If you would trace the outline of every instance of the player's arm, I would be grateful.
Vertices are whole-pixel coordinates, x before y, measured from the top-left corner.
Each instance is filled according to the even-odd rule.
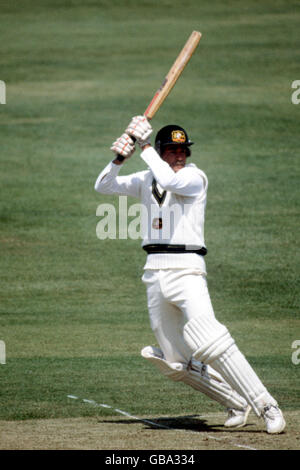
[[[153,147],[147,147],[141,154],[141,158],[148,164],[156,180],[164,190],[173,192],[180,195],[185,196],[195,197],[201,194],[206,189],[207,181],[203,174],[195,167],[186,167],[175,173],[166,161],[162,160],[162,159]]]

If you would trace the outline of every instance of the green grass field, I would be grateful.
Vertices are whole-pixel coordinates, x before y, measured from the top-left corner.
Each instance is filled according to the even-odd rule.
[[[300,105],[291,104],[292,82],[300,78],[299,2],[280,0],[215,1],[141,0],[33,1],[1,2],[1,33],[0,79],[6,83],[6,105],[0,105],[1,160],[0,237],[0,339],[6,344],[6,364],[0,364],[0,420],[19,420],[97,416],[109,416],[113,411],[93,407],[66,397],[71,394],[126,410],[132,414],[175,415],[221,411],[220,407],[186,386],[169,382],[140,357],[140,348],[154,342],[148,319],[144,286],[140,280],[145,256],[138,240],[99,240],[96,236],[96,209],[101,202],[113,202],[118,209],[118,199],[99,195],[93,189],[98,173],[113,157],[108,147],[122,133],[132,116],[143,112],[191,32],[198,29],[203,35],[199,47],[180,79],[153,121],[154,135],[163,125],[174,122],[186,128],[194,142],[192,159],[209,177],[206,231],[208,282],[217,317],[228,326],[240,347],[285,412],[300,409],[300,366],[292,363],[292,342],[300,339],[299,291],[299,139]],[[144,169],[144,162],[135,155],[122,170],[123,174]]]

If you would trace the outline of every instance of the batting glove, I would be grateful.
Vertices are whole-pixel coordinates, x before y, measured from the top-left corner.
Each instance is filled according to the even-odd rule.
[[[142,149],[145,145],[150,144],[150,142],[149,138],[153,131],[152,127],[145,116],[135,116],[131,121],[127,129],[126,128],[126,133],[135,138],[138,144]]]
[[[135,149],[135,144],[131,137],[126,133],[124,133],[113,143],[111,148],[110,148],[116,155],[120,155],[126,159],[130,158],[133,153],[134,153]]]

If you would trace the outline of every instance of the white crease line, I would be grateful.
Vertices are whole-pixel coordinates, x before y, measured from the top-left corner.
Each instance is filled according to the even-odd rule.
[[[171,430],[198,433],[198,431],[189,430],[173,428],[168,426],[162,425],[155,422],[137,417],[129,413],[113,407],[109,405],[105,404],[99,404],[93,400],[85,399],[81,399],[84,403],[90,404],[96,407],[99,407],[111,409],[116,412],[120,414],[124,415],[132,419],[146,423],[156,427]],[[235,447],[242,448],[250,450],[257,450],[257,449],[246,445],[236,444],[231,442],[229,443]],[[224,439],[215,437],[214,436],[206,435],[207,438],[219,441],[224,441]],[[72,399],[81,400],[80,398],[74,395],[67,395],[68,398]],[[204,418],[204,416],[200,416],[200,418]]]
[[[141,421],[154,426],[166,429],[172,429],[167,426],[161,425],[152,421],[140,418],[133,415],[127,412],[123,411],[119,409],[115,409],[111,406],[106,404],[99,404],[94,401],[95,400],[82,399],[83,402],[90,404],[94,405],[93,406],[106,408],[113,409],[113,411],[139,421]],[[74,399],[78,399],[80,398],[73,395],[67,395],[68,398]]]

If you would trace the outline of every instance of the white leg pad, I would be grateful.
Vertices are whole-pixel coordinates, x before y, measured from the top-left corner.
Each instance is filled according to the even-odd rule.
[[[269,404],[277,404],[268,392],[244,356],[239,350],[230,334],[225,326],[220,323],[213,317],[202,317],[190,320],[184,327],[184,338],[187,343],[193,352],[193,357],[197,360],[210,365],[213,369],[218,371],[226,382],[243,397],[252,407],[255,413],[260,416],[265,406]]]
[[[224,354],[210,364],[217,369],[222,375],[225,380],[243,396],[252,407],[257,416],[261,416],[263,411],[266,406],[271,405],[277,406],[277,402],[269,393],[249,363],[245,357],[234,343]]]
[[[171,363],[165,360],[162,351],[159,349],[151,346],[147,346],[141,351],[141,355],[146,359],[153,363],[163,374],[172,380],[176,381],[180,381],[203,393],[212,399],[216,401],[226,408],[232,408],[242,410],[246,407],[247,402],[227,384],[217,372],[197,361],[192,360],[190,364],[175,363]]]
[[[211,368],[193,360],[192,359],[188,375],[182,381],[195,389],[202,392],[222,405],[226,408],[231,408],[239,410],[243,410],[247,405],[246,400],[242,397],[229,386],[218,373]],[[200,364],[200,369],[198,365],[198,364]]]
[[[162,351],[158,348],[148,346],[142,349],[141,354],[145,359],[147,359],[155,365],[159,369],[162,374],[175,381],[181,381],[187,373],[185,364],[175,362],[173,363],[169,362],[165,360]]]
[[[186,342],[193,352],[193,357],[202,362],[208,364],[218,357],[230,347],[234,343],[234,339],[231,336],[227,328],[213,317],[201,316],[201,318],[192,318],[184,327],[184,331],[183,335]]]

